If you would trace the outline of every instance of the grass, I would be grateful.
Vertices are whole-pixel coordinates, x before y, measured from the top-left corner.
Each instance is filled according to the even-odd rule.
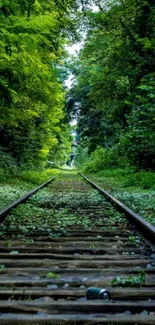
[[[53,169],[47,168],[49,169],[41,170],[27,170],[21,171],[23,170],[18,170],[18,172],[8,173],[3,169],[0,170],[0,210],[6,207],[14,201],[16,200],[25,194],[30,190],[32,189],[56,175],[60,171],[57,169]]]
[[[120,168],[112,168],[110,169],[105,169],[102,171],[95,173],[91,173],[91,175],[94,175],[97,179],[102,181],[103,179],[105,182],[105,186],[107,182],[108,187],[109,186],[122,188],[131,188],[146,189],[154,190],[155,192],[155,173],[153,172],[149,172],[143,171],[135,172],[134,168],[128,168],[124,169]]]
[[[91,179],[114,196],[121,201],[135,212],[139,214],[147,220],[151,224],[155,225],[155,173],[142,171],[135,173],[134,169],[128,168],[125,169],[117,168],[115,169],[106,169],[97,173],[91,173],[87,175]]]

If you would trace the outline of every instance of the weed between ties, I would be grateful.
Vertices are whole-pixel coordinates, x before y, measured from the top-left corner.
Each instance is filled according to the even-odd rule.
[[[113,286],[117,287],[115,286],[130,287],[139,287],[144,284],[146,279],[146,275],[144,271],[141,271],[138,276],[129,276],[128,278],[124,278],[119,276],[114,278],[111,282],[112,286]]]

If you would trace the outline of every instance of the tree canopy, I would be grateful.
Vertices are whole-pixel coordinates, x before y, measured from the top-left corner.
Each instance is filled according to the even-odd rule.
[[[78,116],[78,134],[79,142],[86,151],[90,154],[97,150],[103,151],[108,158],[107,163],[114,165],[121,162],[132,164],[139,168],[154,168],[155,158],[155,120],[154,116],[155,106],[155,9],[154,0],[61,0],[0,0],[0,22],[1,44],[0,55],[0,148],[4,158],[4,166],[7,160],[14,159],[18,165],[44,163],[47,159],[62,162],[70,151],[71,139],[68,123],[70,116]],[[69,62],[67,58],[66,45],[80,40],[82,34],[84,44],[78,57],[74,58],[70,68],[75,77],[75,81],[68,94],[63,82],[67,75]],[[68,96],[67,106],[64,105]]]
[[[65,1],[53,0],[11,0],[0,0],[0,28],[1,32],[0,71],[0,142],[1,150],[15,158],[18,164],[37,163],[38,159],[43,161],[49,158],[53,159],[54,154],[59,150],[58,157],[64,160],[65,151],[68,152],[70,147],[70,132],[66,120],[66,115],[64,110],[65,90],[62,81],[62,66],[67,54],[66,54],[64,46],[69,38],[72,39],[76,38],[76,20],[70,17],[76,9],[76,2],[72,0]]]
[[[139,168],[154,168],[155,164],[155,116],[154,118],[155,107],[155,5],[153,0],[140,1],[136,0],[120,0],[116,1],[100,1],[95,3],[99,5],[99,10],[96,12],[87,11],[87,18],[88,32],[86,37],[84,46],[81,50],[76,66],[73,70],[76,76],[76,80],[73,87],[70,92],[68,103],[68,112],[75,111],[79,113],[78,131],[80,142],[83,147],[88,147],[88,152],[91,153],[99,147],[104,148],[107,156],[110,154],[112,164],[116,164],[120,161],[133,164]]]

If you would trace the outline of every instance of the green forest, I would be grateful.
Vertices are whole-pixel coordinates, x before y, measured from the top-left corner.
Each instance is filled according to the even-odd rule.
[[[103,166],[124,166],[129,165],[134,166],[139,170],[155,170],[155,4],[153,0],[147,1],[119,0],[121,1],[109,1],[109,7],[106,1],[100,1],[100,10],[96,13],[88,13],[88,31],[85,42],[73,71],[77,77],[77,81],[74,85],[70,92],[70,98],[68,102],[68,110],[70,113],[74,109],[75,113],[79,114],[78,127],[78,135],[80,139],[81,148],[80,152],[82,155],[82,148],[86,148],[83,154],[87,152],[92,158],[87,167],[91,171],[101,170]]]
[[[153,0],[38,0],[0,0],[0,31],[1,35],[0,60],[0,165],[1,181],[6,180],[6,175],[18,175],[22,173],[32,176],[32,172],[49,167],[47,161],[52,161],[56,167],[61,167],[68,161],[72,148],[71,121],[77,119],[76,134],[77,145],[74,165],[88,173],[98,173],[110,168],[112,172],[119,170],[129,170],[132,175],[144,175],[144,187],[149,188],[154,185],[155,155],[155,4]],[[76,55],[70,55],[66,47],[79,44],[80,50]],[[64,83],[71,74],[74,80],[69,90]],[[138,176],[130,177],[136,185]]]
[[[54,159],[60,163],[69,152],[71,139],[67,116],[64,110],[66,91],[63,85],[63,81],[67,73],[65,67],[66,53],[64,45],[76,39],[76,18],[71,20],[71,16],[74,12],[76,8],[75,1],[68,1],[16,0],[1,0],[0,5],[1,45],[0,60],[0,108],[1,112],[0,129],[1,163],[2,167],[8,167],[12,165],[27,167],[33,166],[44,165],[45,161]]]

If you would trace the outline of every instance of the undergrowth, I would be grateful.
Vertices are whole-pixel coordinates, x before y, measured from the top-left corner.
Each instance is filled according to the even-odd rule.
[[[155,225],[155,173],[151,172],[146,172],[142,171],[137,173],[135,173],[134,169],[128,168],[124,169],[118,168],[116,169],[106,169],[97,173],[88,174],[89,178],[91,179],[118,199],[130,208],[135,212],[139,214],[152,224]]]
[[[28,192],[28,191],[32,189],[56,175],[60,171],[57,169],[34,170],[17,170],[16,173],[14,169],[13,173],[12,173],[3,169],[0,169],[0,210],[4,208]]]
[[[103,180],[110,185],[112,185],[112,187],[116,186],[120,188],[121,187],[126,188],[133,187],[131,188],[146,189],[155,190],[155,174],[154,172],[144,171],[135,172],[135,168],[131,168],[127,167],[129,168],[123,168],[125,169],[120,168],[102,169],[104,170],[94,173],[87,173],[102,181]]]

